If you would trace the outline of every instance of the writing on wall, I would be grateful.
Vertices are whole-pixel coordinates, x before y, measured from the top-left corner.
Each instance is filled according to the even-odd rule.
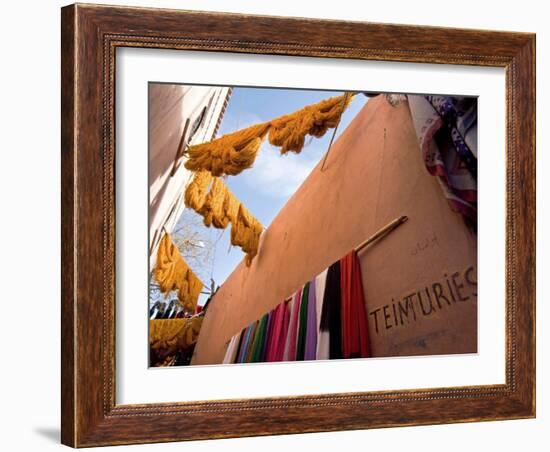
[[[369,316],[370,331],[379,334],[391,329],[404,327],[421,319],[429,317],[441,310],[451,309],[453,305],[477,300],[477,277],[474,267],[470,267],[461,272],[445,273],[440,280],[431,282],[423,287],[411,290],[407,295],[397,299],[392,298],[391,302],[370,311]]]

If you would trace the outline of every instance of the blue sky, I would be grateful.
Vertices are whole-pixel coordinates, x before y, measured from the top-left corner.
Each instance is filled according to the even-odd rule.
[[[266,140],[263,144],[253,167],[236,176],[228,176],[225,181],[233,193],[260,221],[267,228],[278,213],[324,155],[328,147],[332,133],[331,129],[321,138],[306,137],[306,145],[300,154],[289,153],[285,155],[280,155],[279,149],[270,145]],[[295,111],[305,106],[329,97],[342,94],[342,92],[280,89],[248,88],[234,88],[219,131],[218,136]],[[212,228],[207,233],[212,241],[216,241],[210,272],[217,285],[221,285],[245,256],[239,247],[230,247],[230,227],[223,231]],[[356,95],[343,116],[337,132],[336,139],[366,103],[368,99],[362,95]],[[200,304],[205,303],[205,297],[201,297]]]

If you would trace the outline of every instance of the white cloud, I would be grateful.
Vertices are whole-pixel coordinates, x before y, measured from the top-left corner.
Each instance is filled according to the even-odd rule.
[[[243,173],[244,182],[252,188],[261,192],[266,195],[277,198],[285,198],[294,193],[316,165],[318,161],[320,153],[310,146],[306,146],[301,154],[289,153],[285,155],[281,155],[278,148],[264,142],[259,152],[256,160],[254,166],[250,169]]]
[[[247,112],[240,112],[238,113],[228,114],[224,116],[220,129],[218,133],[218,137],[223,135],[229,133],[249,127],[253,125],[258,124],[263,122],[259,116],[253,113]]]

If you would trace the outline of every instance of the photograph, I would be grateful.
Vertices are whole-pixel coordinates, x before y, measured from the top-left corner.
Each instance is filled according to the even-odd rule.
[[[148,236],[149,276],[147,296],[149,327],[149,367],[194,366],[467,354],[478,353],[478,238],[477,233],[478,97],[440,93],[389,93],[252,86],[215,86],[148,82]]]
[[[35,260],[37,246],[48,245],[59,255],[58,273],[46,281],[58,292],[61,305],[29,317],[35,333],[55,347],[55,354],[35,353],[24,372],[13,374],[30,388],[58,387],[57,391],[42,391],[49,408],[32,412],[41,420],[37,451],[55,426],[60,443],[75,448],[188,441],[189,447],[227,444],[295,450],[322,443],[324,448],[353,449],[367,440],[372,447],[419,448],[448,446],[463,451],[494,437],[500,451],[522,449],[526,439],[540,440],[540,355],[537,264],[544,252],[537,253],[537,203],[537,199],[536,148],[545,102],[537,96],[544,19],[527,8],[498,7],[477,3],[473,8],[456,8],[451,15],[435,3],[429,9],[401,1],[401,8],[353,2],[307,7],[297,2],[209,8],[200,3],[138,5],[129,0],[123,6],[75,3],[50,13],[51,29],[32,41],[33,51],[11,44],[17,57],[26,56],[22,89],[6,91],[18,107],[5,109],[18,139],[5,147],[22,162],[7,165],[6,177],[26,180],[29,202],[16,202],[17,182],[9,182],[7,213],[27,210],[34,220],[4,222],[22,229],[6,235],[18,288],[29,284],[21,258],[50,270],[53,259]],[[48,189],[56,196],[57,240],[35,241],[37,218],[44,221],[53,209],[42,198]],[[59,114],[42,114],[29,130],[28,105],[20,95],[37,85],[35,106],[41,111],[52,94]],[[20,168],[28,169],[29,153],[17,151],[26,138],[37,140],[37,172],[22,179]],[[53,84],[43,86],[43,69],[56,64],[41,47],[47,40],[58,54],[57,70],[50,71]],[[60,166],[45,150],[47,135],[60,143]],[[36,386],[36,369],[53,366],[52,378]],[[7,345],[21,336],[21,324],[9,321]],[[25,399],[14,392],[15,412],[27,413]],[[30,437],[23,429],[12,431],[15,444]],[[44,26],[46,6],[33,13]],[[21,252],[25,237],[31,248]],[[58,324],[60,338],[50,332]]]

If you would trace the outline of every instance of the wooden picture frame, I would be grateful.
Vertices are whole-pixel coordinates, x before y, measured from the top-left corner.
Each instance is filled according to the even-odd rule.
[[[62,365],[62,443],[75,447],[187,440],[477,421],[526,418],[535,417],[535,34],[226,14],[135,8],[83,5],[76,4],[62,8]],[[410,62],[502,67],[506,72],[506,383],[497,385],[333,394],[309,396],[118,406],[115,402],[115,160],[114,86],[117,47],[137,47]]]

